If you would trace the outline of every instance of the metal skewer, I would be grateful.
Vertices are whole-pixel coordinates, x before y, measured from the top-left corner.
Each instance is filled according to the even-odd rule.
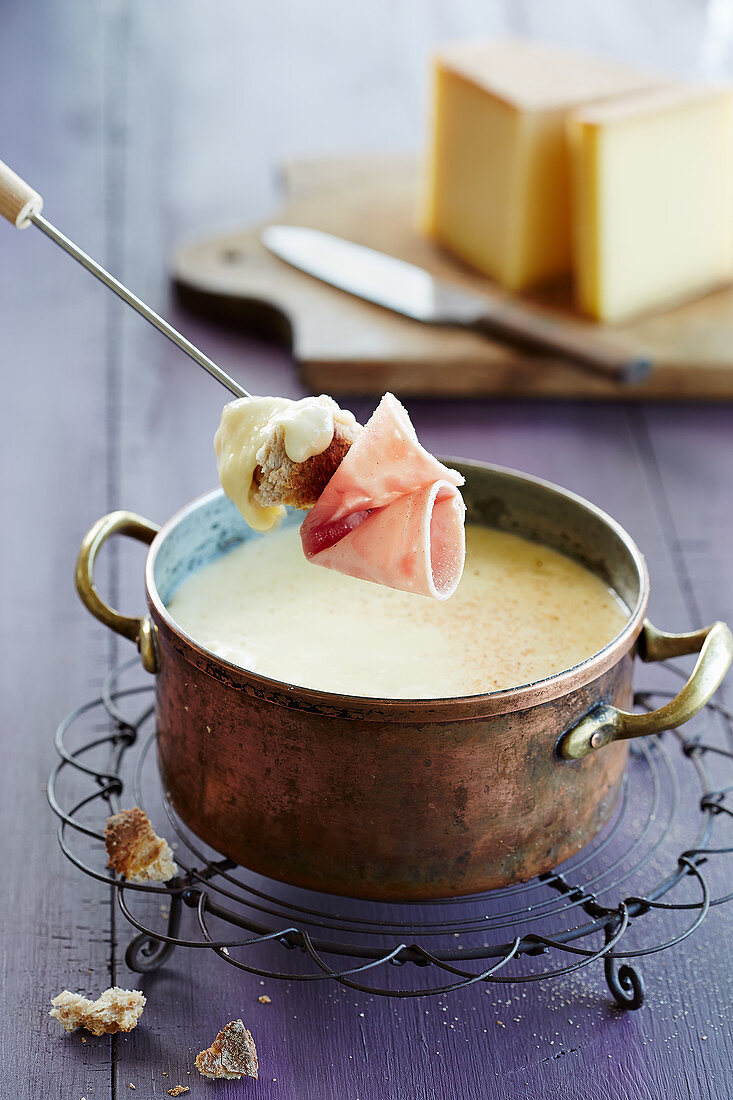
[[[0,161],[0,214],[20,229],[34,225],[109,288],[205,370],[237,397],[251,397],[250,393],[241,386],[192,343],[174,328],[42,216],[43,199],[7,166],[4,162]]]

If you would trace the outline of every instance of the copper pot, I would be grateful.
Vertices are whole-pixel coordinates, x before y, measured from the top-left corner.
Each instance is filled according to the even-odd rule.
[[[530,685],[463,698],[406,701],[338,695],[278,682],[237,667],[201,647],[178,627],[164,606],[183,577],[252,533],[220,490],[187,505],[161,528],[128,512],[115,512],[98,521],[84,539],[77,564],[77,585],[83,602],[98,619],[137,642],[145,668],[157,675],[157,750],[164,786],[178,815],[196,835],[227,857],[266,876],[316,890],[372,899],[421,899],[463,895],[526,880],[558,864],[584,846],[608,820],[618,797],[630,739],[680,725],[704,705],[725,675],[733,653],[733,637],[724,622],[689,634],[663,634],[644,619],[649,592],[645,560],[629,536],[614,520],[578,496],[536,478],[494,466],[448,460],[466,476],[467,520],[510,531],[558,548],[592,569],[617,591],[631,611],[625,627],[611,643],[574,668]],[[94,561],[102,544],[112,533],[123,533],[151,544],[145,569],[149,616],[125,617],[104,604],[93,584]],[[631,714],[633,656],[649,661],[700,651],[688,683],[671,703],[649,714]]]

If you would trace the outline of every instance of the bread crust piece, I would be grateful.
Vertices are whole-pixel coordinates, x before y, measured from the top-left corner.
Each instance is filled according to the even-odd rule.
[[[202,1076],[212,1079],[224,1079],[237,1080],[246,1075],[256,1079],[258,1075],[258,1060],[254,1042],[251,1034],[244,1026],[242,1019],[230,1022],[218,1033],[211,1047],[199,1053],[196,1059],[196,1066]]]
[[[284,429],[279,426],[257,452],[257,461],[251,493],[257,503],[264,507],[287,505],[301,509],[309,508],[315,503],[347,453],[362,428],[358,423],[346,424],[335,421],[332,443],[324,451],[299,463],[290,459],[285,451]]]
[[[146,1003],[145,995],[136,990],[125,990],[119,987],[111,987],[103,992],[97,1000],[93,1001],[81,995],[64,990],[51,1001],[53,1007],[49,1015],[59,1021],[69,1033],[79,1027],[83,1027],[94,1035],[113,1034],[119,1031],[129,1032],[135,1028]]]
[[[108,817],[105,829],[105,845],[108,856],[108,866],[132,882],[166,882],[177,875],[179,869],[173,859],[173,853],[167,841],[156,834],[146,814],[138,808],[129,809]]]

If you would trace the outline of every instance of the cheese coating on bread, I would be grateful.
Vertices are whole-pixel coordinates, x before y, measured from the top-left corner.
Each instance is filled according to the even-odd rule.
[[[275,397],[255,397],[238,399],[226,405],[214,440],[221,485],[252,529],[263,532],[272,529],[282,520],[286,506],[307,507],[313,505],[361,428],[351,413],[342,409],[329,397],[322,395],[296,401]]]

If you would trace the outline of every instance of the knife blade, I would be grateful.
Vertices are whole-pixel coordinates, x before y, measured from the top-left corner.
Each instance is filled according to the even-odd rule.
[[[499,294],[479,295],[437,278],[418,266],[389,255],[316,229],[290,225],[269,225],[261,232],[261,241],[268,250],[287,263],[341,290],[422,323],[463,328],[513,346],[551,356],[626,384],[635,384],[647,377],[651,369],[651,360],[645,356],[631,354],[526,304]]]

